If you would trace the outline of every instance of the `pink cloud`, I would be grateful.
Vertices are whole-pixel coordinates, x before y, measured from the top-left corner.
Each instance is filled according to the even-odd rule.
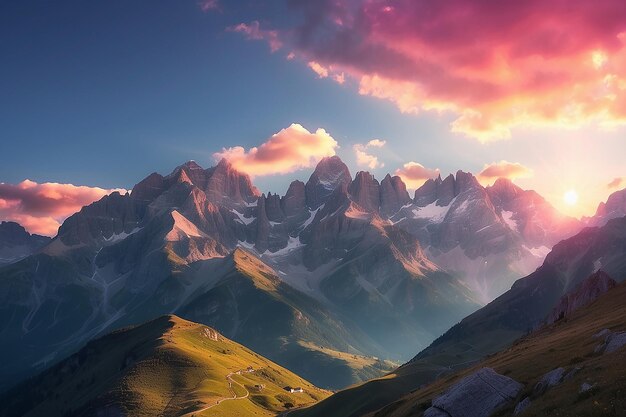
[[[616,189],[620,187],[624,180],[622,177],[617,177],[607,184],[607,187],[610,189]]]
[[[217,10],[216,11],[222,10],[220,5],[219,0],[203,0],[198,3],[198,4],[201,10],[205,12]]]
[[[82,207],[91,203],[114,191],[125,193],[125,189],[103,189],[98,187],[78,186],[71,184],[47,183],[37,183],[29,180],[25,180],[17,184],[0,183],[0,218],[20,222],[29,232],[47,235],[55,235],[60,224],[65,218],[78,211]]]
[[[487,184],[493,183],[498,178],[507,178],[513,180],[517,178],[524,178],[533,176],[533,171],[529,168],[519,163],[502,160],[503,161],[496,162],[489,164],[485,164],[482,171],[477,175],[480,181]]]
[[[278,32],[274,30],[269,30],[261,29],[258,21],[254,21],[248,24],[242,23],[228,28],[229,31],[241,33],[245,35],[248,40],[264,40],[269,44],[271,52],[275,52],[283,47],[283,42],[279,38]]]
[[[399,176],[405,183],[409,189],[418,189],[426,180],[437,177],[440,173],[440,169],[429,169],[418,163],[412,161],[403,165],[403,167],[396,170],[395,175]]]
[[[535,127],[577,127],[588,124],[609,128],[626,123],[626,8],[621,0],[531,0],[515,2],[448,0],[396,0],[392,2],[380,0],[335,0],[331,2],[292,2],[300,16],[295,25],[276,32],[276,38],[297,52],[298,57],[334,71],[354,80],[360,93],[391,101],[403,112],[414,113],[425,111],[449,112],[457,116],[450,129],[484,142],[511,137],[511,129]]]
[[[324,157],[333,156],[338,145],[331,135],[321,128],[317,129],[314,133],[309,131],[299,124],[294,123],[270,137],[267,141],[257,147],[252,148],[247,151],[241,146],[226,148],[214,154],[215,159],[226,158],[235,168],[252,176],[259,176],[288,173],[313,166]]]
[[[355,144],[353,147],[355,154],[357,164],[361,166],[365,166],[371,169],[375,169],[377,168],[384,167],[384,163],[379,162],[378,157],[371,153],[371,148],[382,148],[386,143],[386,141],[377,139],[374,139],[365,144]]]

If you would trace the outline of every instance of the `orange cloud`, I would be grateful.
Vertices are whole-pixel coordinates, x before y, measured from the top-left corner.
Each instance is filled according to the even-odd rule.
[[[614,189],[619,188],[621,184],[622,184],[624,179],[622,177],[619,177],[615,178],[610,182],[606,186],[610,189]]]
[[[384,167],[384,163],[380,163],[377,156],[370,153],[369,148],[379,148],[383,147],[386,143],[386,141],[377,139],[374,139],[365,144],[357,144],[353,145],[353,150],[355,151],[356,161],[358,165],[367,167],[373,169]]]
[[[626,8],[621,0],[584,0],[554,1],[532,0],[513,2],[446,0],[434,2],[427,0],[362,1],[337,0],[311,5],[307,2],[295,2],[294,9],[300,14],[295,25],[276,32],[276,36],[302,59],[343,75],[342,80],[353,79],[360,93],[393,102],[404,113],[418,113],[424,111],[447,112],[456,115],[450,130],[485,142],[509,138],[513,128],[555,127],[575,128],[590,124],[609,129],[626,123]]]
[[[418,163],[412,161],[403,165],[403,167],[396,170],[395,175],[399,176],[405,183],[409,189],[418,189],[427,179],[435,178],[440,175],[440,169],[429,169]]]
[[[477,175],[480,181],[485,184],[491,184],[498,178],[507,178],[513,180],[517,178],[525,178],[533,176],[533,171],[529,168],[519,163],[515,163],[502,160],[500,162],[496,162],[489,164],[485,164],[482,171]]]
[[[125,189],[103,189],[98,187],[78,186],[71,184],[47,183],[37,183],[28,179],[16,184],[0,183],[0,218],[18,222],[31,232],[50,236],[55,235],[60,224],[65,218],[78,211],[84,206],[93,202],[114,191],[126,193]]]
[[[331,135],[321,128],[312,133],[299,124],[294,123],[270,137],[266,142],[257,147],[253,147],[247,151],[241,146],[226,148],[214,154],[215,159],[226,158],[235,168],[252,176],[258,176],[287,173],[313,166],[323,158],[329,156],[333,156],[338,145]]]

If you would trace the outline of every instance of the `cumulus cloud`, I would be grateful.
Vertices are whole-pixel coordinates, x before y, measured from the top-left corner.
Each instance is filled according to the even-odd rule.
[[[624,180],[622,177],[617,177],[607,184],[607,187],[610,189],[616,189],[620,187]]]
[[[240,146],[225,148],[213,155],[217,159],[225,158],[237,169],[252,176],[258,176],[287,173],[313,166],[319,162],[322,158],[335,155],[335,150],[339,144],[323,128],[318,128],[314,133],[309,131],[301,125],[294,123],[272,136],[259,146],[246,150]]]
[[[418,189],[427,179],[435,178],[440,175],[440,169],[429,169],[418,163],[412,161],[405,164],[400,168],[395,171],[395,175],[399,176],[402,179],[409,189]]]
[[[414,113],[425,111],[448,112],[456,115],[450,130],[487,142],[510,137],[512,129],[518,127],[576,127],[588,124],[609,128],[626,123],[626,8],[621,0],[520,1],[512,2],[445,0],[434,2],[427,0],[364,1],[335,0],[315,2],[292,2],[297,18],[280,22],[283,29],[275,32],[276,37],[304,60],[344,75],[343,80],[351,78],[358,86],[360,93],[391,101],[403,112]]]
[[[386,143],[386,141],[377,139],[373,139],[365,144],[357,144],[353,145],[353,149],[355,153],[357,164],[360,166],[364,166],[373,169],[384,167],[384,163],[379,162],[378,157],[371,153],[371,148],[382,148]]]
[[[250,24],[242,23],[228,28],[229,31],[241,33],[249,40],[265,40],[269,44],[271,52],[275,52],[283,46],[283,42],[279,38],[278,30],[271,30],[261,29],[259,21],[252,21]]]
[[[126,193],[125,189],[103,189],[98,187],[78,186],[71,184],[49,183],[39,183],[29,180],[25,180],[17,184],[0,183],[0,218],[18,222],[31,232],[50,236],[55,235],[60,224],[65,218],[78,211],[82,207],[91,203],[114,191]]]
[[[510,162],[503,160],[489,164],[485,164],[482,171],[478,175],[479,180],[484,183],[493,183],[498,178],[507,178],[513,180],[517,178],[525,178],[533,176],[533,171],[529,168],[517,162]]]

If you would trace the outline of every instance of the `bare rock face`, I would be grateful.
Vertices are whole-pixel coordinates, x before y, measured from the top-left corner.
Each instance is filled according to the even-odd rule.
[[[356,174],[355,179],[349,184],[348,191],[353,201],[359,205],[362,208],[369,212],[377,212],[380,205],[380,186],[378,181],[368,172],[361,171]]]
[[[281,207],[280,200],[280,196],[277,194],[268,193],[265,204],[266,214],[269,221],[277,222],[281,222],[285,217]]]
[[[626,345],[626,332],[622,332],[620,333],[614,333],[607,337],[606,343],[606,347],[604,351],[605,354],[614,352],[620,349]]]
[[[317,165],[315,170],[306,184],[305,189],[306,201],[309,208],[313,210],[324,204],[334,191],[346,192],[351,181],[351,175],[348,168],[338,156],[323,158]]]
[[[608,274],[600,270],[590,276],[576,287],[574,290],[563,296],[548,317],[547,324],[553,323],[560,319],[570,316],[575,311],[589,304],[608,291],[617,285],[616,281],[611,278]]]
[[[3,221],[0,224],[0,265],[13,262],[35,253],[49,243],[51,238],[28,233],[19,223]]]
[[[144,201],[138,201],[127,194],[123,195],[115,192],[98,201],[84,207],[78,212],[68,218],[59,229],[58,236],[65,245],[89,244],[98,240],[110,238],[114,235],[119,235],[123,233],[129,233],[139,225],[145,213],[147,206]]]
[[[228,200],[236,203],[243,202],[252,202],[261,194],[252,184],[248,175],[241,173],[234,168],[226,159],[222,159],[216,166],[205,171],[205,174],[208,176],[205,191],[210,202],[218,202]]]
[[[291,183],[285,195],[281,200],[281,206],[284,213],[287,217],[297,215],[303,211],[306,207],[305,186],[303,182],[296,180]]]
[[[456,417],[488,417],[498,409],[514,400],[522,389],[523,385],[508,377],[499,374],[490,368],[483,368],[478,371],[464,378],[455,384],[446,392],[433,400],[431,407],[425,411],[424,417],[437,417],[441,416]]]
[[[626,188],[615,192],[611,194],[605,203],[601,202],[598,207],[596,213],[592,218],[588,219],[588,223],[591,225],[603,226],[608,220],[615,218],[626,216]]]
[[[445,206],[449,204],[455,196],[455,177],[451,174],[443,180],[442,180],[440,176],[435,179],[428,179],[420,188],[415,191],[414,200],[417,205],[424,206],[437,201],[439,206]]]
[[[406,189],[406,186],[399,176],[391,177],[388,173],[381,182],[380,185],[380,210],[381,214],[388,216],[398,211],[403,206],[410,202],[410,197]]]
[[[528,247],[551,246],[559,241],[572,235],[582,227],[578,220],[561,214],[539,194],[532,190],[523,190],[508,179],[500,178],[492,186],[485,188],[494,206],[499,212],[508,214],[505,221],[511,224],[522,237]]]

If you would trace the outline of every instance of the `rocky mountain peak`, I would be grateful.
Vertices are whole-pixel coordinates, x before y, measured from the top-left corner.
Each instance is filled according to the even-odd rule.
[[[380,210],[382,214],[389,215],[398,211],[399,209],[410,201],[410,197],[407,191],[405,184],[399,176],[391,176],[387,174],[380,184]]]
[[[611,194],[608,198],[606,202],[601,202],[597,208],[595,216],[591,218],[588,222],[594,225],[604,225],[609,219],[626,216],[626,189],[622,189]]]
[[[501,177],[496,180],[494,184],[486,188],[491,191],[490,194],[492,195],[496,195],[500,196],[500,198],[509,200],[514,198],[523,193],[523,190],[518,186],[513,183],[510,179]]]
[[[353,201],[359,205],[362,208],[370,212],[377,212],[380,204],[380,187],[379,183],[369,172],[363,171],[359,171],[356,175],[355,179],[349,185],[348,189]]]
[[[296,180],[291,183],[285,195],[281,200],[281,206],[283,211],[286,216],[292,216],[302,212],[306,205],[305,188],[305,184],[301,181]]]
[[[463,192],[467,191],[471,189],[481,188],[481,186],[476,178],[472,173],[460,170],[456,172],[455,183],[455,196]]]
[[[247,202],[251,202],[257,199],[260,195],[259,190],[253,185],[248,175],[240,172],[234,168],[230,162],[223,158],[219,162],[216,166],[205,171],[209,176],[205,190],[210,201],[222,201],[228,199],[235,203]]]
[[[343,192],[346,192],[351,181],[351,175],[349,169],[341,159],[337,156],[323,158],[318,164],[305,186],[305,191],[307,204],[311,209],[315,209],[325,202],[334,190],[338,189]]]

